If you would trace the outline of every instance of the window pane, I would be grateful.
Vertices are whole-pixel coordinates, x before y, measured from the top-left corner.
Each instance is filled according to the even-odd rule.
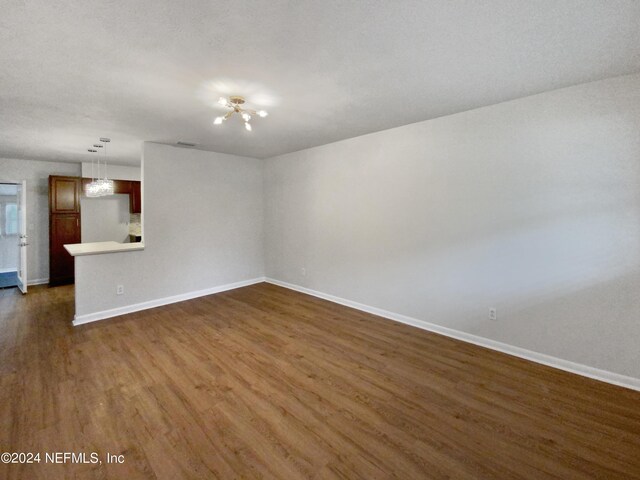
[[[18,233],[18,217],[17,204],[7,204],[5,207],[5,234],[10,235]]]

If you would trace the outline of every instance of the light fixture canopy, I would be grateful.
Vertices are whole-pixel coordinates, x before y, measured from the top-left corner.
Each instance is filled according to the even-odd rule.
[[[245,99],[241,96],[235,96],[230,96],[228,99],[224,97],[220,97],[217,103],[220,105],[230,109],[225,115],[216,117],[213,122],[214,125],[221,125],[230,117],[235,113],[239,114],[244,122],[245,127],[247,131],[253,131],[250,122],[253,116],[257,116],[263,118],[269,114],[264,110],[257,111],[252,109],[244,108],[241,106],[245,103]]]

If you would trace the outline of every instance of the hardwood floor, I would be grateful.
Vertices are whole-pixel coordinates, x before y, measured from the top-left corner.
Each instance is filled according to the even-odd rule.
[[[35,288],[24,298],[12,290],[0,291],[0,447],[5,452],[41,452],[42,464],[0,466],[0,478],[51,479],[59,478],[168,479],[190,478],[441,479],[625,479],[640,478],[640,393],[591,380],[433,334],[268,284],[261,284],[74,328],[72,324],[73,287]],[[98,452],[102,464],[44,464],[44,452]],[[105,464],[105,453],[124,455],[124,464]]]

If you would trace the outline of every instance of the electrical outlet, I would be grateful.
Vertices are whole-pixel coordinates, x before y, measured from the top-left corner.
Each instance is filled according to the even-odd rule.
[[[489,320],[496,321],[497,319],[497,309],[495,308],[490,308],[489,311]]]
[[[116,290],[116,294],[119,295],[123,295],[124,293],[124,286],[122,285],[117,285]]]
[[[301,272],[302,276],[306,276],[306,268],[301,268]]]

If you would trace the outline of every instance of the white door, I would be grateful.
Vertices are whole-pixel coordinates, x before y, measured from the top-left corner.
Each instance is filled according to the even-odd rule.
[[[18,212],[19,251],[18,280],[18,287],[24,295],[27,291],[27,239],[26,186],[26,181],[22,181],[18,186],[17,198]]]

